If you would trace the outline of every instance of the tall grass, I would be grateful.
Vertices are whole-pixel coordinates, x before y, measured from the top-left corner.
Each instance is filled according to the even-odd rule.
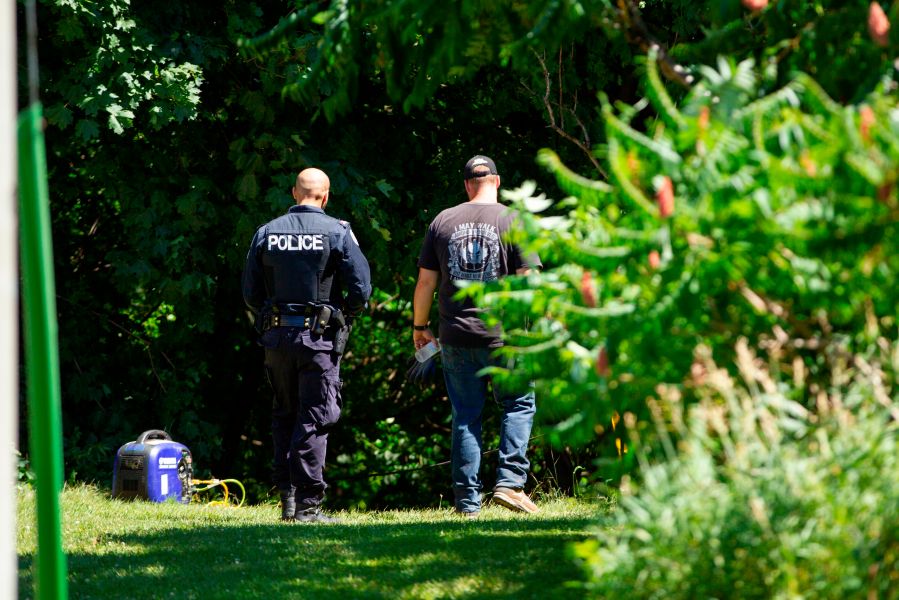
[[[620,509],[603,520],[603,533],[577,549],[591,574],[591,590],[597,597],[660,598],[899,599],[899,404],[888,384],[899,368],[899,348],[883,345],[884,351],[873,360],[847,354],[837,358],[849,367],[837,370],[829,386],[807,385],[798,367],[789,385],[778,381],[744,343],[737,346],[738,381],[707,358],[696,382],[702,401],[684,416],[677,389],[660,387],[654,408],[658,433],[668,447],[669,457],[659,464],[642,463],[640,488],[623,492]],[[816,405],[811,410],[790,398],[808,398]]]

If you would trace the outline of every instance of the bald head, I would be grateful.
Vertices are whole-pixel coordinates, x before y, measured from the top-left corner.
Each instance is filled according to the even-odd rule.
[[[330,181],[328,177],[322,170],[315,168],[306,168],[298,174],[292,194],[297,204],[311,204],[322,207],[323,209],[328,200],[330,185]]]

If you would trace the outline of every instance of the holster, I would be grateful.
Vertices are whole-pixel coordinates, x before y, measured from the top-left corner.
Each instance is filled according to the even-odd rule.
[[[352,328],[352,324],[346,323],[343,326],[338,328],[335,335],[333,343],[333,351],[338,354],[342,354],[345,350]]]

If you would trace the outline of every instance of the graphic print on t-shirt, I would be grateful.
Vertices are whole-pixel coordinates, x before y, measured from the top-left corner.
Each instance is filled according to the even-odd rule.
[[[456,226],[448,244],[449,258],[448,268],[450,277],[454,280],[492,281],[498,279],[499,275],[500,255],[500,243],[498,230],[494,225],[482,223],[468,222]]]

